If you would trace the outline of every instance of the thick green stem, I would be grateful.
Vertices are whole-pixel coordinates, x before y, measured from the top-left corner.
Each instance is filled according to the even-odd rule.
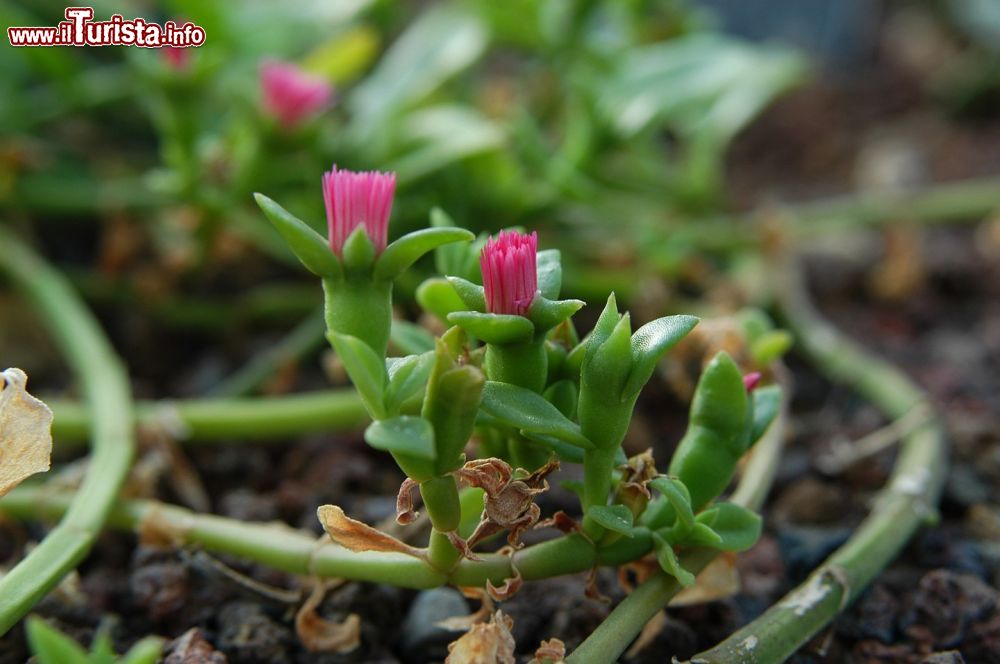
[[[610,491],[617,447],[607,449],[588,450],[584,452],[584,493],[583,508],[584,514],[591,507],[599,505],[606,505]]]
[[[0,244],[5,252],[0,265],[39,311],[77,376],[91,415],[92,452],[86,477],[67,509],[63,519],[35,549],[0,579],[0,635],[5,633],[86,556],[103,525],[129,469],[134,453],[132,402],[127,374],[96,321],[75,294],[64,278],[5,228],[0,227]]]
[[[639,633],[645,624],[673,598],[681,588],[674,578],[658,570],[624,599],[607,618],[566,660],[572,664],[597,664],[615,662]],[[785,437],[786,412],[783,408],[761,440],[754,446],[742,477],[731,500],[751,509],[759,510],[773,480]],[[697,574],[719,554],[715,551],[695,550],[683,555],[680,562],[684,568]],[[622,564],[634,553],[626,548],[629,544],[635,545],[641,543],[621,540],[601,557],[604,564]]]
[[[460,553],[451,542],[446,534],[434,528],[431,532],[427,549],[428,560],[432,566],[443,573],[450,573],[461,557]]]
[[[392,313],[392,294],[393,282],[388,280],[374,280],[369,277],[349,277],[342,279],[324,279],[323,283],[326,300],[325,320],[328,330],[354,336],[366,342],[380,358],[386,356],[391,329]]]
[[[488,344],[485,357],[485,367],[487,375],[490,380],[510,383],[540,393],[544,390],[548,372],[547,367],[548,357],[544,345],[544,337],[527,342],[512,344]]]
[[[187,400],[140,401],[137,406],[138,423],[142,426],[164,426],[174,431],[178,439],[183,442],[242,440],[274,440],[315,431],[350,431],[362,429],[370,420],[358,395],[353,389],[335,389],[273,397]],[[72,402],[52,400],[47,402],[55,414],[52,430],[60,445],[68,447],[85,439],[93,418],[83,405]]]
[[[448,475],[434,478],[421,483],[420,492],[434,529],[443,532],[449,532],[458,528],[461,522],[461,507],[457,485],[453,476]]]
[[[762,664],[784,661],[831,621],[847,605],[858,597],[873,579],[896,556],[917,528],[933,516],[946,473],[946,451],[941,423],[933,420],[912,431],[903,440],[893,473],[870,514],[847,543],[837,550],[802,584],[757,619],[715,647],[698,655],[693,661],[720,663],[744,662],[749,657]],[[921,392],[905,375],[856,346],[821,319],[809,303],[799,271],[791,268],[779,282],[785,286],[779,302],[790,327],[796,332],[801,347],[830,378],[849,385],[880,408],[886,416],[895,420],[916,408],[931,409]]]

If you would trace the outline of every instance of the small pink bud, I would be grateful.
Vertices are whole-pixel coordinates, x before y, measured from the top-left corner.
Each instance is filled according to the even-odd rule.
[[[537,292],[537,273],[536,269],[537,235],[534,231],[529,236],[515,231],[501,231],[497,238],[490,238],[480,254],[480,262],[483,279],[487,309],[490,313],[501,314],[525,315],[529,308]]]
[[[347,237],[362,223],[378,254],[386,248],[388,222],[392,207],[396,181],[396,173],[339,171],[335,165],[322,178],[323,192],[327,218],[329,239],[332,250],[340,257]]]
[[[267,114],[277,119],[284,128],[292,129],[310,116],[316,113],[329,103],[333,95],[333,87],[321,78],[308,74],[294,65],[287,63],[268,61],[261,66],[260,73],[263,106]]]
[[[190,54],[188,48],[179,48],[171,46],[166,46],[161,48],[162,57],[169,67],[175,71],[179,72],[186,69],[190,58]]]
[[[743,380],[745,388],[748,393],[753,392],[760,382],[762,376],[760,372],[755,372],[744,375]]]

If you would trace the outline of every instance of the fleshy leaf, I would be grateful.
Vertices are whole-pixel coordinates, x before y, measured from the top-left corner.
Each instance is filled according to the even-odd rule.
[[[781,406],[782,392],[779,385],[770,385],[755,389],[752,395],[753,405],[753,419],[750,436],[750,444],[752,445],[760,439],[777,416]]]
[[[343,276],[343,269],[340,262],[332,250],[328,241],[304,222],[290,213],[274,201],[263,194],[255,193],[254,197],[258,205],[268,219],[281,235],[292,251],[309,271],[318,276],[334,278]]]
[[[649,485],[661,493],[674,509],[678,523],[687,528],[692,528],[695,522],[695,518],[692,510],[690,493],[685,485],[679,479],[661,476],[649,481]]]
[[[388,552],[399,553],[420,558],[424,556],[421,551],[389,535],[366,524],[348,517],[339,506],[331,505],[323,505],[318,508],[317,513],[319,519],[325,530],[333,541],[346,549],[357,552]]]
[[[486,312],[486,303],[484,287],[473,283],[465,279],[449,275],[448,279],[455,291],[465,304],[468,309],[473,311],[482,312]]]
[[[550,249],[537,252],[536,259],[536,269],[538,280],[538,288],[544,298],[554,300],[559,297],[562,277],[561,258],[560,251],[556,249]]]
[[[387,415],[383,399],[388,378],[384,360],[378,357],[366,343],[354,336],[335,333],[330,331],[327,336],[344,365],[347,372],[370,413],[377,419]]]
[[[419,392],[428,379],[434,362],[434,354],[432,350],[418,355],[411,355],[404,358],[393,358],[387,361],[388,383],[383,400],[387,412],[396,413],[405,401]]]
[[[457,228],[438,227],[419,230],[407,234],[388,245],[376,262],[374,274],[375,279],[394,279],[407,269],[421,257],[430,251],[440,246],[455,242],[474,240],[475,235],[465,229]]]
[[[534,324],[537,330],[544,331],[550,330],[560,323],[569,318],[585,305],[584,301],[574,299],[568,300],[551,300],[544,297],[535,298],[528,312],[528,317]]]
[[[449,322],[462,328],[469,334],[491,344],[508,344],[528,341],[534,336],[535,328],[527,318],[511,315],[482,313],[473,311],[464,311],[450,313],[447,318]]]
[[[752,342],[750,348],[750,353],[756,363],[763,366],[767,365],[783,356],[792,346],[794,342],[793,336],[787,330],[774,330],[764,334]]]
[[[87,664],[88,656],[84,649],[74,640],[38,617],[32,616],[27,619],[26,632],[31,651],[39,664]]]
[[[624,505],[594,505],[587,510],[586,515],[595,522],[608,530],[618,533],[627,537],[633,537],[633,516],[631,511]]]
[[[434,432],[430,422],[421,417],[404,415],[376,421],[369,425],[365,432],[365,439],[368,444],[377,449],[397,454],[401,454],[433,461],[435,457]]]
[[[711,529],[722,540],[712,548],[728,551],[744,551],[750,548],[756,543],[760,536],[762,528],[762,519],[757,513],[733,503],[718,503],[705,512],[713,512]],[[702,513],[695,520],[702,522]]]
[[[434,338],[429,331],[419,325],[400,319],[393,319],[391,325],[390,338],[393,344],[404,353],[408,355],[420,354],[435,349]]]
[[[671,545],[658,534],[654,533],[653,537],[656,556],[658,562],[663,571],[677,579],[683,587],[689,587],[693,585],[695,581],[694,575],[690,572],[682,567]]]
[[[342,253],[344,270],[349,273],[355,273],[367,275],[370,271],[376,254],[376,248],[367,232],[366,228],[363,224],[356,227],[348,236],[343,246]]]
[[[692,330],[699,322],[698,318],[685,315],[676,315],[657,319],[639,328],[631,337],[632,368],[622,394],[624,400],[638,393],[651,377],[656,365],[662,356]]]
[[[442,321],[446,321],[449,313],[468,310],[468,306],[459,296],[452,284],[446,278],[434,277],[428,279],[421,283],[416,292],[416,300],[422,309],[433,314]]]
[[[510,384],[492,381],[487,381],[483,391],[481,407],[483,411],[509,426],[528,432],[552,436],[567,443],[586,449],[594,449],[594,445],[581,433],[579,426],[564,416],[559,410],[540,395],[530,390]]]
[[[29,476],[49,469],[52,446],[51,426],[53,418],[52,411],[41,401],[26,392],[27,375],[18,368],[10,368],[0,374],[0,496],[4,495]]]

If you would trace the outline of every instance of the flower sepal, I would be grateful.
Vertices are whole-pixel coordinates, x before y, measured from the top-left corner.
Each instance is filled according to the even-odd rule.
[[[346,274],[358,276],[367,276],[371,274],[376,255],[376,248],[367,231],[363,225],[358,225],[348,236],[342,248],[343,267]]]

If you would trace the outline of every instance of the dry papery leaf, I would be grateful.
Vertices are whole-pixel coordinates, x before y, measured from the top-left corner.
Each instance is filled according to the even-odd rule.
[[[566,653],[565,644],[557,638],[553,638],[548,640],[542,641],[533,658],[527,664],[563,664]]]
[[[362,522],[352,519],[346,515],[340,507],[333,505],[323,505],[318,508],[317,515],[326,532],[336,543],[352,551],[359,552],[394,552],[420,558],[425,557],[422,551]]]
[[[515,642],[510,631],[513,625],[513,619],[497,610],[490,623],[473,625],[468,632],[448,646],[449,654],[444,664],[515,664]]]
[[[10,368],[0,374],[0,496],[4,495],[29,476],[49,469],[52,449],[51,426],[53,415],[50,409],[42,402],[26,392],[27,375],[20,369]]]
[[[736,564],[736,555],[731,553],[724,553],[716,558],[697,575],[694,585],[684,589],[671,600],[668,606],[687,606],[715,601],[729,597],[739,592],[740,588],[740,580]]]
[[[351,613],[342,624],[324,619],[316,612],[327,591],[327,585],[319,583],[296,614],[295,623],[296,632],[303,645],[311,652],[331,652],[341,654],[349,652],[357,648],[361,641],[361,620],[359,615]]]

